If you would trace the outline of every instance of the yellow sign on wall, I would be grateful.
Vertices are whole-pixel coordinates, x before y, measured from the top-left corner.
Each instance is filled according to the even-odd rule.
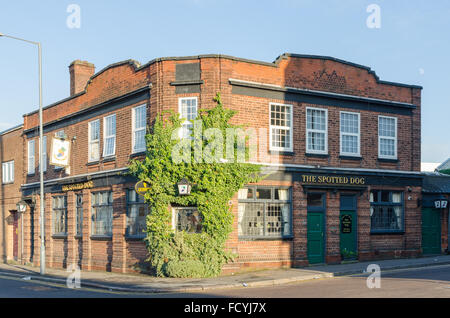
[[[88,181],[88,182],[73,184],[67,185],[63,185],[62,187],[62,191],[66,192],[69,191],[79,190],[93,188],[94,186],[94,185],[93,181]]]

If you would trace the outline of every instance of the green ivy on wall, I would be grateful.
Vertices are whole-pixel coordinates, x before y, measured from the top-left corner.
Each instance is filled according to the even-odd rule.
[[[215,149],[202,156],[215,156],[226,152],[224,140],[206,134],[208,138],[194,138],[181,140],[173,137],[183,121],[178,114],[164,113],[157,116],[150,132],[146,137],[147,152],[144,160],[132,160],[130,164],[130,173],[149,184],[149,191],[145,193],[145,199],[151,209],[146,221],[147,227],[146,243],[149,255],[147,260],[158,276],[173,277],[209,277],[219,275],[224,264],[235,257],[225,247],[225,243],[232,230],[233,217],[229,202],[236,192],[246,184],[259,181],[261,166],[233,160],[207,163],[195,159],[196,151],[187,152],[191,162],[176,162],[172,156],[173,149],[183,141],[191,150],[201,145],[202,149]],[[228,128],[241,128],[228,123],[236,112],[223,107],[219,92],[214,99],[217,105],[210,109],[201,111],[196,120],[200,120],[202,132],[214,127],[225,136]],[[183,231],[177,231],[172,228],[172,206],[187,207],[197,207],[202,217],[202,233],[187,233]],[[191,194],[187,196],[178,195],[177,184],[184,177],[193,184]],[[233,139],[233,146],[235,150],[239,147],[238,142]],[[248,142],[243,146],[248,159]],[[217,141],[221,142],[221,150],[217,146]]]

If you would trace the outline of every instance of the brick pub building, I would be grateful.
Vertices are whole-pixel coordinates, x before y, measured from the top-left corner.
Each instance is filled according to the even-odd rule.
[[[303,266],[316,263],[338,263],[345,259],[365,260],[400,257],[416,257],[422,255],[420,147],[421,87],[381,81],[370,68],[330,57],[284,54],[271,63],[243,59],[221,55],[209,55],[155,59],[144,65],[131,60],[113,64],[96,73],[92,64],[78,60],[70,64],[71,96],[44,108],[45,180],[46,250],[48,267],[61,267],[76,263],[84,270],[100,270],[127,272],[141,269],[147,255],[142,232],[145,226],[146,206],[134,191],[136,180],[126,174],[129,159],[145,156],[144,127],[151,124],[157,113],[167,110],[179,112],[183,118],[194,119],[199,109],[214,107],[213,97],[220,91],[225,106],[237,110],[233,122],[264,130],[266,135],[259,135],[258,161],[271,168],[272,173],[260,183],[249,185],[239,191],[233,199],[234,229],[226,246],[238,255],[237,259],[223,268],[224,272],[234,272],[250,267]],[[22,196],[29,208],[23,215],[23,263],[39,264],[39,220],[38,111],[24,115]],[[63,169],[49,165],[50,141],[55,135],[71,141],[70,168]],[[195,206],[189,209],[173,208],[175,229]],[[440,248],[448,248],[446,239]]]

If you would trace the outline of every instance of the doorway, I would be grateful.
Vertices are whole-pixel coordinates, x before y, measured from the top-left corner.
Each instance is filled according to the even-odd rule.
[[[441,229],[440,210],[432,208],[422,208],[422,246],[423,254],[441,254]]]
[[[308,193],[307,196],[307,256],[310,264],[324,263],[325,247],[325,218],[326,208],[325,193]]]
[[[340,250],[341,256],[343,260],[348,260],[357,259],[357,220],[356,195],[341,195],[340,198]]]

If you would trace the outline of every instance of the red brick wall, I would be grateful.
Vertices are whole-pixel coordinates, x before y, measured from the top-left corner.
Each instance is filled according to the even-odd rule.
[[[21,152],[22,150],[22,128],[17,128],[0,135],[0,164],[14,160],[14,183],[3,184],[3,180],[2,169],[0,169],[0,261],[13,260],[13,216],[10,211],[16,211],[16,205],[19,201],[21,197],[20,186],[23,180],[22,178],[23,164]],[[17,240],[19,240],[18,250],[20,258],[21,244],[20,232]],[[20,231],[21,220],[19,218],[18,229]]]

